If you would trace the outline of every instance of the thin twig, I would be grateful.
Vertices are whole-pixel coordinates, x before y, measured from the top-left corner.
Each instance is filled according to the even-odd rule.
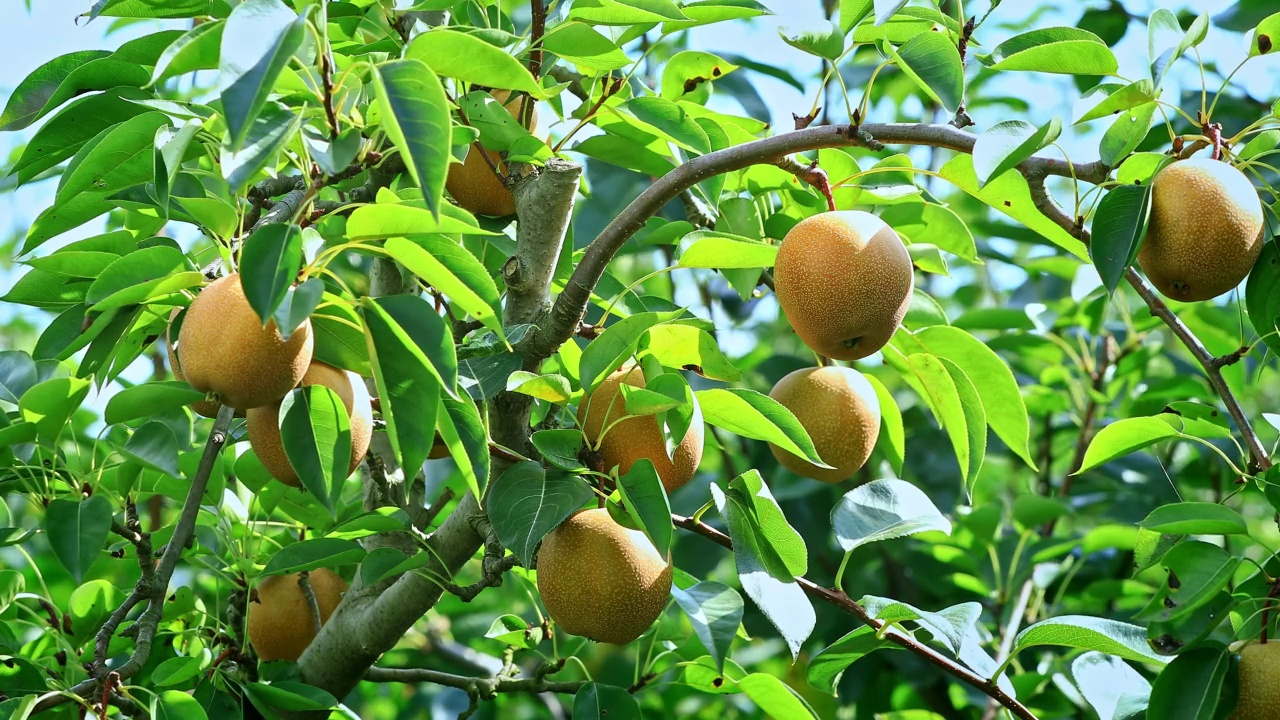
[[[398,668],[370,667],[363,677],[370,682],[429,683],[461,689],[470,693],[476,693],[483,699],[490,699],[501,693],[541,693],[545,692],[575,694],[586,681],[555,682],[536,677],[530,678],[514,678],[502,676],[486,677],[470,677],[422,668]]]
[[[42,695],[32,710],[34,714],[67,702],[74,696],[83,697],[101,688],[109,674],[116,674],[122,682],[132,677],[144,667],[150,656],[153,642],[162,614],[169,583],[181,555],[192,540],[201,503],[216,460],[226,441],[235,410],[227,405],[220,409],[210,434],[172,535],[153,574],[143,573],[129,597],[114,611],[98,632],[95,641],[95,660],[92,665],[94,676],[77,684],[68,691]],[[105,653],[112,637],[130,610],[145,600],[148,606],[129,629],[135,637],[135,649],[129,660],[118,668],[108,669],[105,663]]]
[[[310,612],[312,619],[314,632],[318,634],[322,626],[322,621],[321,614],[317,599],[309,579],[309,575],[308,571],[300,571],[298,575],[297,583],[302,591]]]
[[[956,678],[982,692],[1008,709],[1014,716],[1023,720],[1038,720],[1037,716],[1023,704],[1006,693],[995,681],[981,677],[967,668],[949,659],[911,636],[892,627],[886,627],[884,622],[872,616],[859,604],[841,590],[819,586],[803,577],[795,580],[809,596],[823,601],[857,618],[888,640],[917,655]],[[675,525],[711,540],[728,549],[733,547],[731,538],[713,527],[688,517],[673,514],[672,518]]]

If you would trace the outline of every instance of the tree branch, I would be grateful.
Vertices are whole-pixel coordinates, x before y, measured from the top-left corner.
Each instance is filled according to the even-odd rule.
[[[790,154],[830,147],[864,146],[875,149],[885,143],[940,147],[968,153],[972,151],[976,136],[947,124],[868,123],[860,125],[831,125],[813,126],[709,153],[681,165],[657,180],[634,200],[593,240],[540,329],[526,338],[527,353],[544,359],[569,338],[586,310],[594,287],[621,246],[668,202],[699,182],[713,176],[759,164],[775,164]],[[1099,183],[1106,179],[1110,169],[1100,161],[1076,166],[1059,158],[1037,156],[1024,161],[1019,167],[1021,171],[1074,177],[1088,182]]]
[[[827,603],[855,617],[878,632],[884,638],[917,655],[940,669],[985,694],[1008,709],[1010,713],[1021,720],[1038,720],[1037,716],[1028,708],[1003,690],[996,682],[982,677],[894,627],[886,627],[884,622],[873,617],[859,604],[841,590],[820,586],[802,577],[795,579],[807,595]],[[725,548],[732,550],[733,546],[731,538],[713,527],[689,517],[672,514],[674,525],[711,540]]]
[[[483,699],[490,699],[501,693],[552,693],[575,694],[587,681],[573,681],[557,682],[538,677],[526,678],[501,676],[485,677],[470,677],[422,668],[394,668],[370,667],[363,679],[375,682],[391,682],[415,684],[428,683],[457,688],[479,696]]]
[[[484,538],[475,529],[475,516],[483,514],[477,498],[468,492],[425,543],[433,561],[421,570],[375,586],[355,586],[347,593],[315,640],[298,660],[302,680],[342,698],[358,683],[379,656],[394,645],[439,600],[444,588],[480,547]],[[516,258],[522,263],[519,287],[508,291],[503,323],[509,326],[541,317],[546,312],[551,274],[571,218],[581,167],[566,162],[549,162],[541,171],[519,178],[514,189],[518,218]],[[528,396],[504,392],[494,399],[489,423],[494,442],[520,452],[527,450],[530,429]],[[491,475],[496,479],[509,463],[496,457]]]
[[[109,617],[97,634],[95,640],[95,657],[92,667],[93,677],[79,683],[67,692],[42,696],[31,711],[35,714],[69,701],[71,696],[83,697],[98,690],[109,674],[117,675],[122,682],[141,670],[149,659],[171,577],[181,555],[192,539],[199,510],[215,462],[227,439],[228,432],[235,410],[227,406],[222,406],[215,421],[171,538],[153,572],[144,571],[131,594]],[[128,630],[135,638],[135,650],[128,660],[118,668],[107,668],[105,655],[115,632],[131,610],[145,600],[148,606]],[[151,553],[147,550],[146,561],[149,567]],[[139,552],[139,563],[144,563],[144,555]]]
[[[1147,305],[1152,315],[1162,320],[1202,367],[1211,385],[1222,401],[1244,439],[1250,455],[1250,471],[1255,472],[1265,471],[1273,465],[1270,457],[1236,397],[1223,378],[1218,360],[1206,348],[1194,333],[1168,306],[1156,291],[1134,267],[1130,267],[1124,277]],[[1040,212],[1060,226],[1079,237],[1087,244],[1090,235],[1059,208],[1045,188],[1043,175],[1027,175],[1032,198]]]

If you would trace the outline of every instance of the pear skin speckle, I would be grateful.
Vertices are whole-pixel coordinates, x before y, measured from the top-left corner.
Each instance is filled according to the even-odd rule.
[[[798,369],[779,380],[770,393],[771,397],[793,412],[810,436],[821,459],[834,469],[822,468],[770,443],[770,449],[781,464],[797,474],[830,483],[840,482],[849,478],[865,464],[877,441],[881,421],[880,406],[874,388],[864,376],[854,369],[838,366]]]
[[[1188,302],[1212,299],[1237,287],[1253,267],[1262,249],[1263,211],[1257,192],[1247,177],[1228,163],[1207,158],[1192,158],[1173,163],[1159,172],[1152,184],[1151,211],[1147,234],[1138,256],[1139,265],[1155,287],[1168,298]]]
[[[601,642],[624,645],[634,641],[652,625],[667,604],[672,582],[672,567],[642,532],[625,528],[613,520],[606,508],[578,511],[544,538],[538,559],[537,585],[548,614],[565,632]]]
[[[1240,688],[1239,701],[1229,720],[1272,720],[1280,715],[1280,642],[1270,642],[1264,645],[1256,643],[1247,645],[1240,650],[1239,678]]]
[[[802,220],[786,234],[776,258],[774,272],[776,295],[783,312],[803,342],[822,356],[844,360],[855,360],[869,356],[884,346],[900,325],[910,303],[914,285],[912,260],[897,233],[876,215],[860,211],[825,212]]]

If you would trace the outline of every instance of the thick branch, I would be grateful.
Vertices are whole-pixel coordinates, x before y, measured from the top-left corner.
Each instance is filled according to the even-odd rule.
[[[502,676],[488,677],[470,677],[421,668],[390,668],[372,667],[366,672],[365,679],[373,682],[428,683],[457,688],[478,695],[484,699],[489,699],[500,693],[542,693],[546,692],[570,694],[576,693],[586,681],[573,681],[557,682],[539,678],[515,678]]]
[[[475,530],[475,517],[483,514],[476,497],[468,492],[425,544],[433,562],[419,571],[405,574],[392,582],[371,587],[355,587],[350,590],[298,663],[304,681],[342,698],[360,681],[374,661],[398,642],[407,630],[437,603],[445,587],[480,547],[484,538]],[[519,291],[509,290],[504,316],[505,325],[529,321],[545,312],[552,270],[567,229],[581,168],[573,164],[549,163],[543,171],[518,180],[515,193],[519,223],[515,257],[522,259],[528,272]],[[528,405],[520,404],[527,396],[504,392],[495,398],[489,421],[494,442],[524,452],[530,432]],[[491,475],[497,478],[508,463],[496,458]]]
[[[885,628],[884,622],[871,616],[865,609],[841,590],[821,586],[804,578],[797,578],[797,582],[808,596],[827,603],[855,617],[878,632],[886,639],[915,654],[956,678],[982,692],[1009,710],[1014,716],[1023,720],[1038,720],[1036,715],[1016,699],[1008,695],[996,682],[982,677],[894,627]],[[685,516],[672,515],[675,525],[711,540],[728,549],[733,547],[731,538],[713,527]]]
[[[742,169],[757,164],[776,163],[790,154],[830,147],[853,146],[880,146],[884,143],[940,147],[968,153],[972,151],[975,136],[950,125],[940,124],[868,123],[860,126],[844,125],[814,126],[706,154],[681,165],[659,179],[632,202],[593,241],[553,307],[550,318],[542,326],[542,331],[528,338],[529,350],[535,357],[547,357],[569,338],[586,310],[592,292],[613,257],[627,240],[643,227],[645,221],[682,192],[712,176]],[[1088,182],[1099,183],[1106,179],[1110,168],[1100,162],[1074,166],[1063,159],[1037,156],[1024,161],[1018,168],[1027,172],[1075,177]]]

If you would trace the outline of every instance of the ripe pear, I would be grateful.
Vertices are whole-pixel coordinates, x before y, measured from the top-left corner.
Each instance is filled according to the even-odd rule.
[[[446,189],[461,207],[474,214],[497,216],[507,216],[516,213],[515,201],[512,193],[494,172],[494,168],[505,174],[506,169],[498,152],[486,150],[478,142],[473,144],[463,162],[450,164],[446,180]],[[524,95],[507,103],[511,93],[506,90],[495,90],[491,93],[517,121],[522,115]],[[536,109],[531,117],[530,128],[531,133],[537,127]]]
[[[277,402],[300,381],[312,359],[313,343],[310,319],[305,321],[284,341],[273,320],[264,327],[245,296],[237,273],[216,280],[201,291],[188,309],[179,334],[177,356],[186,380],[195,390],[218,393],[224,405],[245,410]]]
[[[259,581],[256,587],[257,600],[249,604],[247,619],[249,641],[260,659],[264,661],[280,660],[297,661],[316,636],[314,615],[302,588],[299,584],[299,573],[289,575],[269,576]],[[331,570],[321,568],[309,571],[308,579],[319,610],[321,626],[327,621],[339,603],[348,586],[342,578]]]
[[[1272,720],[1280,709],[1280,642],[1273,641],[1265,644],[1251,643],[1240,649],[1239,678],[1239,701],[1229,720]]]
[[[846,367],[829,366],[797,370],[780,379],[770,393],[771,397],[793,412],[811,438],[820,458],[834,469],[823,468],[770,443],[773,454],[783,466],[797,474],[830,483],[836,483],[849,478],[865,464],[877,441],[881,419],[879,402],[872,384],[858,371]]]
[[[1228,163],[1208,158],[1193,158],[1172,163],[1157,174],[1152,184],[1150,217],[1146,237],[1138,254],[1138,264],[1160,293],[1172,299],[1189,302],[1212,299],[1237,287],[1253,267],[1262,249],[1263,208],[1255,188],[1246,176]]]
[[[300,386],[321,385],[335,391],[348,413],[351,436],[351,456],[348,475],[357,468],[368,450],[372,432],[372,404],[365,384],[357,373],[340,369],[318,361],[313,361],[300,382]],[[281,401],[248,410],[247,430],[251,445],[260,460],[275,479],[293,487],[301,487],[300,478],[290,463],[283,447],[279,424]]]
[[[914,285],[912,260],[897,233],[876,215],[860,211],[824,212],[801,221],[787,233],[777,254],[774,270],[776,296],[784,314],[805,344],[822,356],[845,360],[862,359],[883,347],[898,328],[908,308]]]
[[[695,408],[691,423],[672,457],[668,457],[662,431],[654,415],[635,416],[619,421],[626,415],[625,400],[620,389],[623,382],[634,387],[645,387],[644,373],[638,365],[628,365],[612,373],[579,402],[577,414],[578,423],[593,447],[599,442],[599,451],[606,472],[617,465],[620,476],[626,474],[637,460],[644,458],[651,460],[666,490],[671,492],[687,483],[693,476],[702,457],[704,442],[704,429],[701,411]]]
[[[167,343],[167,354],[170,369],[176,380],[186,381],[176,354],[171,332],[166,335]],[[212,400],[202,400],[191,404],[192,410],[203,417],[215,419],[222,405]],[[245,410],[237,410],[234,415],[241,418],[245,417]]]
[[[662,557],[644,533],[623,527],[613,520],[606,508],[578,511],[548,534],[542,544],[537,563],[537,586],[548,614],[566,632],[598,641],[622,645],[632,642],[646,631],[663,610],[671,590],[673,569],[667,558]]]

